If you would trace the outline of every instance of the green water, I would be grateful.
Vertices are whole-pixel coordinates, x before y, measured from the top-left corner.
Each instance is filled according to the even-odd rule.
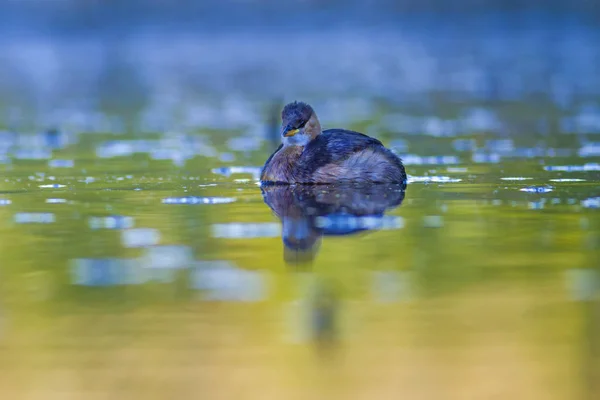
[[[0,396],[7,399],[224,398],[421,398],[434,399],[499,398],[588,399],[598,392],[598,283],[600,219],[592,200],[600,195],[597,172],[546,172],[542,165],[582,165],[590,160],[533,160],[486,164],[408,166],[411,177],[445,177],[443,182],[410,181],[401,204],[386,210],[385,228],[339,236],[314,233],[315,214],[324,203],[333,211],[351,214],[355,193],[327,187],[299,199],[281,192],[280,214],[297,222],[291,235],[313,234],[319,237],[310,251],[284,248],[280,219],[264,201],[260,188],[250,174],[218,175],[210,169],[228,164],[198,157],[181,166],[140,155],[98,160],[84,144],[57,157],[75,160],[72,168],[49,168],[46,161],[16,161],[0,167],[0,298]],[[230,165],[258,165],[269,154],[264,151]],[[172,204],[179,199],[192,196],[204,204]],[[361,198],[363,209],[370,207],[369,198]],[[162,255],[151,251],[172,245]],[[520,190],[534,187],[536,194]]]

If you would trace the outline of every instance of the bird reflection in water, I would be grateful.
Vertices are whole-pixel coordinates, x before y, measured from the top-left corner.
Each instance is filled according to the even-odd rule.
[[[346,185],[270,185],[261,187],[264,200],[282,222],[282,239],[284,246],[284,261],[292,266],[310,265],[318,252],[323,237],[349,235],[376,229],[381,226],[385,212],[401,205],[405,195],[406,184],[386,184]],[[301,314],[302,325],[309,328],[309,335],[320,357],[332,358],[339,342],[341,305],[339,289],[334,281],[324,279],[308,270],[297,275],[299,282],[308,283],[308,292],[303,293],[301,302],[307,307]]]
[[[282,223],[282,239],[284,246],[284,259],[287,264],[299,265],[312,262],[317,254],[323,236],[342,236],[377,229],[384,217],[385,212],[401,205],[405,194],[406,184],[374,184],[352,185],[268,185],[262,187],[264,201],[274,212]]]
[[[338,341],[339,326],[339,313],[340,309],[339,298],[333,284],[326,282],[320,282],[315,288],[311,301],[310,308],[310,324],[312,337],[314,341],[318,351],[321,356],[331,357]]]

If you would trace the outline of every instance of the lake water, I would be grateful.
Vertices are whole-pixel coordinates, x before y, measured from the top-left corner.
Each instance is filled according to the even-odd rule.
[[[0,99],[0,398],[5,399],[386,399],[595,399],[600,391],[600,40],[596,14],[510,14],[434,16],[377,10],[369,4],[353,13],[353,23],[330,23],[341,11],[329,5],[326,13],[292,10],[299,25],[278,13],[242,26],[247,14],[221,6],[227,25],[199,12],[211,25],[182,27],[175,19],[163,30],[151,21],[139,26],[105,8],[103,24],[93,10],[53,10],[54,30],[44,23],[45,10],[19,19],[5,13],[1,26]],[[410,176],[407,186],[339,187],[260,187],[257,172],[277,143],[278,112],[286,100],[310,101],[325,128],[340,127],[358,130],[379,138],[403,158]]]
[[[51,153],[23,145],[28,152],[7,156],[0,181],[0,393],[8,399],[145,398],[383,398],[463,399],[468,398],[520,398],[561,399],[590,398],[598,390],[600,190],[597,157],[576,157],[577,148],[563,147],[563,157],[540,145],[528,159],[510,158],[510,141],[491,141],[465,152],[456,151],[472,139],[450,143],[444,138],[429,138],[443,156],[405,156],[410,177],[407,187],[369,187],[260,188],[255,173],[269,152],[265,141],[251,154],[226,149],[216,136],[205,134],[199,147],[217,152],[209,156],[188,156],[196,144],[193,137],[160,135],[142,142],[124,136],[82,135],[76,144],[59,144]],[[62,137],[54,133],[39,136],[42,141]]]

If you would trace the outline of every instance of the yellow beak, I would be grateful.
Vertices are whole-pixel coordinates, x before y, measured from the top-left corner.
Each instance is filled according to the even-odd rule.
[[[295,135],[299,130],[300,129],[294,129],[290,130],[284,133],[284,137],[290,137]]]

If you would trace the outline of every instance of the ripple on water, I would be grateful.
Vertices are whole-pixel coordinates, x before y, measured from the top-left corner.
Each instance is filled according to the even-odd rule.
[[[43,160],[52,158],[52,152],[46,149],[24,148],[16,150],[14,154],[14,158],[24,160]]]
[[[446,170],[451,173],[466,173],[468,170],[468,168],[464,167],[448,167]]]
[[[539,201],[535,202],[528,202],[528,209],[530,209],[535,210],[544,209],[545,203],[544,201]]]
[[[53,160],[49,160],[48,165],[49,167],[54,168],[70,168],[74,167],[74,160],[60,159],[51,159]]]
[[[256,271],[248,271],[234,265],[230,262],[225,260],[216,260],[214,261],[198,261],[192,272],[192,287],[197,290],[202,290],[204,300],[235,301],[258,301],[266,298],[266,282],[262,272]]]
[[[510,181],[521,181],[534,179],[530,177],[502,177],[501,180]]]
[[[95,182],[95,178],[93,177],[86,177],[85,179],[79,180],[77,181],[79,182],[88,184],[91,183]]]
[[[409,183],[415,183],[419,182],[428,183],[455,183],[463,181],[459,178],[453,178],[446,176],[408,176],[407,181]]]
[[[152,270],[144,269],[138,259],[100,258],[96,259],[92,258],[70,259],[71,282],[75,285],[86,286],[106,286],[136,284],[141,284],[152,280],[167,281],[169,279],[160,279],[147,272]]]
[[[519,190],[523,192],[532,193],[545,193],[552,192],[554,188],[549,186],[543,186],[539,187],[533,186],[532,187],[528,187],[520,188]]]
[[[12,201],[8,199],[0,199],[0,206],[4,206],[12,204]]]
[[[586,181],[586,179],[568,178],[563,178],[559,179],[550,179],[550,181],[555,182],[582,182]]]
[[[58,184],[46,184],[44,185],[39,185],[40,188],[62,188],[66,187],[66,185]]]
[[[578,155],[581,157],[591,157],[600,156],[600,143],[596,142],[590,142],[581,147],[578,151]]]
[[[341,233],[354,230],[360,230],[364,229],[369,230],[386,230],[401,229],[404,225],[404,221],[402,217],[396,216],[357,216],[345,214],[332,214],[330,215],[317,217],[315,221],[315,226],[326,230],[333,233]]]
[[[21,212],[14,215],[14,219],[15,223],[22,224],[47,224],[54,223],[56,219],[54,213],[31,213]]]
[[[145,268],[158,269],[182,269],[187,268],[193,263],[193,251],[191,247],[184,245],[153,245],[146,248],[145,252],[141,258],[141,260]],[[146,233],[152,235],[151,239],[158,241],[157,232],[148,232]]]
[[[402,156],[402,160],[405,165],[450,165],[459,164],[459,160],[457,156],[420,156],[411,154],[407,154]]]
[[[150,228],[139,228],[135,229],[126,229],[122,231],[121,238],[121,242],[123,247],[130,248],[138,248],[152,246],[158,244],[160,240],[160,233],[158,230]]]
[[[472,157],[472,161],[476,163],[498,163],[502,160],[500,154],[494,153],[473,152]]]
[[[583,165],[573,165],[551,166],[545,166],[544,169],[546,171],[554,171],[569,172],[592,171],[600,171],[600,164],[596,163],[587,163]]]
[[[233,174],[251,174],[255,180],[260,177],[260,173],[263,167],[241,166],[233,166],[231,167],[225,167],[215,168],[211,170],[212,173],[220,175],[227,177],[231,176]]]
[[[134,221],[132,217],[122,216],[118,216],[95,217],[90,217],[88,221],[89,227],[94,230],[99,229],[125,229],[132,228],[134,224]]]
[[[592,208],[596,209],[600,208],[600,197],[591,197],[593,198],[588,198],[582,201],[581,203],[582,207],[587,208]]]
[[[201,197],[190,196],[186,197],[172,197],[163,199],[162,202],[164,204],[226,204],[235,202],[237,198],[229,197]]]
[[[253,238],[276,237],[281,234],[281,228],[280,224],[274,223],[224,223],[222,224],[214,224],[211,226],[212,236],[216,238],[228,238],[232,239]]]

